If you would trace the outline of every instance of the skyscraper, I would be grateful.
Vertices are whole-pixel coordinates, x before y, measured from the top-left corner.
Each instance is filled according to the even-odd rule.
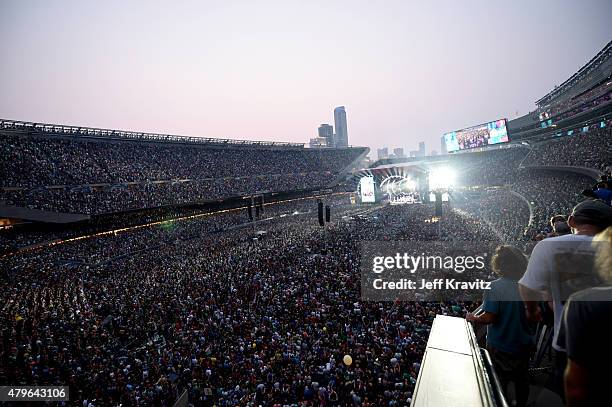
[[[334,119],[336,132],[335,147],[341,148],[348,147],[348,142],[347,123],[345,107],[341,106],[334,109]]]
[[[388,158],[389,154],[388,153],[388,147],[378,148],[377,153],[378,159],[383,159]]]
[[[425,142],[423,141],[421,143],[420,141],[418,145],[419,147],[418,149],[419,153],[418,157],[424,157],[426,156],[425,147]]]
[[[393,153],[396,159],[397,158],[404,158],[404,149],[399,147],[393,149]]]
[[[446,144],[444,136],[442,136],[441,139],[440,150],[440,154],[445,154],[447,153]]]
[[[324,138],[326,141],[326,146],[329,147],[334,147],[334,139],[333,126],[332,126],[328,124],[321,124],[318,129],[318,134],[320,138]]]

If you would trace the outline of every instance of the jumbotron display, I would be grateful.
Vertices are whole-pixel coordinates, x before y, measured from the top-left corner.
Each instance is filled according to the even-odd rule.
[[[506,118],[455,131],[443,134],[448,152],[475,148],[507,142],[509,141],[507,129],[507,122]]]
[[[360,187],[361,203],[376,203],[374,178],[369,176],[361,178],[360,183]]]

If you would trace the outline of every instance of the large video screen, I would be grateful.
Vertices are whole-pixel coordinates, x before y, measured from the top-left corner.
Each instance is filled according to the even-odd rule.
[[[475,148],[507,142],[509,141],[507,130],[507,121],[505,118],[460,130],[455,131],[444,134],[445,141],[448,152]]]
[[[360,187],[361,203],[375,203],[375,196],[374,177],[364,177],[360,179]]]

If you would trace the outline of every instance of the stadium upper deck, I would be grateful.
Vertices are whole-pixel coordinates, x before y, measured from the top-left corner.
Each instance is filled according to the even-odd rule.
[[[331,184],[359,158],[370,150],[362,147],[317,150],[304,148],[303,144],[236,140],[207,139],[135,132],[20,122],[4,120],[0,124],[0,171],[3,175],[0,184],[0,200],[7,204],[64,213],[97,214],[189,203],[195,203],[265,192],[281,192],[324,188]]]
[[[573,75],[560,85],[555,87],[556,88],[535,102],[540,109],[553,103],[574,97],[581,93],[586,91],[609,77],[612,67],[612,40],[586,64]]]
[[[520,140],[551,135],[570,127],[588,125],[598,120],[608,120],[612,115],[612,42],[609,42],[594,58],[563,83],[536,102],[537,109],[528,114],[507,122],[511,140]]]

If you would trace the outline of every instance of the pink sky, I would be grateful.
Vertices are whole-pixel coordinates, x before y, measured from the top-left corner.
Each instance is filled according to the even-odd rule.
[[[305,142],[316,134],[319,123],[333,123],[333,107],[346,105],[350,144],[415,149],[418,141],[426,140],[427,150],[438,149],[441,133],[503,117],[513,118],[534,108],[534,101],[575,72],[612,38],[611,1],[521,1],[501,2],[479,1],[219,1],[139,2],[27,1],[0,2],[0,87],[0,116],[4,118],[213,137]]]

